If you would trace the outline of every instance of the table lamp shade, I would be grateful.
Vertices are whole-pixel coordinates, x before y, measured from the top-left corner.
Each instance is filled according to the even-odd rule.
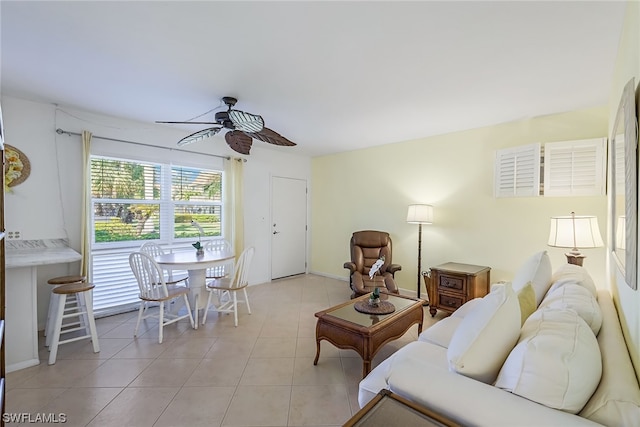
[[[431,205],[419,204],[414,204],[408,206],[407,220],[405,220],[409,223],[420,224],[429,224],[433,223],[433,208]]]
[[[551,217],[551,221],[548,245],[554,247],[562,247],[571,248],[575,250],[579,248],[594,248],[604,246],[598,226],[597,217],[593,216],[577,216],[572,214],[571,216],[567,216]]]

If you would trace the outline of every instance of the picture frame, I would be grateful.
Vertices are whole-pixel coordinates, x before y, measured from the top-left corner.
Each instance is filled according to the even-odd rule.
[[[624,278],[628,286],[635,290],[637,289],[637,253],[638,211],[637,207],[638,171],[638,143],[636,103],[636,89],[633,77],[624,87],[617,112],[610,139],[610,161],[611,177],[610,194],[612,210],[610,218],[612,234],[612,252],[615,264]]]

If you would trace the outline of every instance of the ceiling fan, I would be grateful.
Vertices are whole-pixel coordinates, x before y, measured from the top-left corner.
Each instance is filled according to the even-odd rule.
[[[242,154],[249,155],[252,144],[252,139],[256,139],[265,142],[276,145],[285,146],[295,146],[296,144],[271,129],[264,127],[264,121],[261,116],[249,113],[239,110],[232,109],[237,102],[237,99],[232,97],[223,97],[222,102],[228,107],[227,111],[223,111],[215,113],[215,122],[173,121],[156,121],[156,123],[173,124],[217,125],[212,127],[196,132],[178,141],[177,145],[181,146],[195,142],[208,137],[214,136],[223,129],[231,130],[225,134],[225,140],[232,150]]]

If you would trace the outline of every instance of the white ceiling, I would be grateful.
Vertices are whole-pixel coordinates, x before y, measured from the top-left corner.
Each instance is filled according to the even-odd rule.
[[[187,120],[217,107],[223,95],[238,97],[237,109],[262,115],[267,126],[298,144],[295,148],[274,147],[314,156],[397,142],[526,118],[608,104],[613,71],[626,2],[607,1],[414,2],[326,1],[312,2],[178,1],[168,2],[0,1],[1,29],[1,94],[152,123],[156,120]],[[212,121],[213,112],[199,119]],[[188,127],[193,133],[205,126]],[[223,144],[220,134],[212,139]]]

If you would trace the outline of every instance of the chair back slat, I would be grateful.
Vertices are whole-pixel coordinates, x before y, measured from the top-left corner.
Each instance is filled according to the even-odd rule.
[[[238,259],[235,266],[233,275],[230,286],[233,288],[239,288],[247,285],[248,283],[249,270],[255,250],[254,247],[247,247],[242,253]]]
[[[207,240],[205,243],[205,250],[212,251],[229,251],[231,250],[231,246],[229,242],[227,240],[223,239],[213,239],[211,240]]]
[[[154,242],[146,242],[140,247],[140,251],[154,258],[161,255],[165,254],[164,250],[161,246]]]
[[[151,256],[143,252],[132,252],[129,257],[129,263],[132,271],[137,280],[140,292],[140,297],[146,299],[156,300],[164,298],[168,296],[168,292],[164,276],[162,270]]]

